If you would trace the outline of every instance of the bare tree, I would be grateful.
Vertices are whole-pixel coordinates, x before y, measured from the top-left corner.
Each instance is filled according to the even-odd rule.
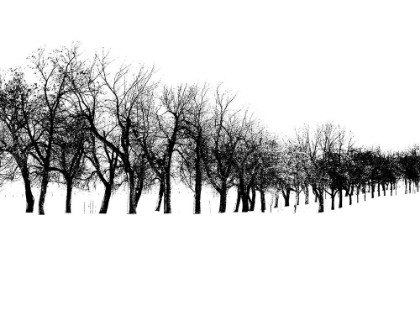
[[[285,157],[286,161],[282,162],[287,165],[287,169],[285,173],[285,180],[286,186],[288,190],[287,199],[290,195],[290,191],[293,191],[295,195],[294,212],[296,213],[298,207],[300,202],[300,194],[305,191],[305,203],[308,203],[307,191],[309,183],[306,175],[304,171],[306,160],[299,148],[289,139],[284,142],[285,150]],[[289,200],[286,200],[287,204],[289,203]]]
[[[186,109],[186,116],[184,122],[184,136],[181,144],[178,149],[180,155],[179,172],[182,182],[188,186],[194,193],[194,214],[201,214],[201,199],[204,177],[205,177],[204,162],[204,155],[207,154],[207,148],[210,124],[209,108],[208,103],[209,101],[207,96],[209,88],[205,83],[202,87],[194,86],[195,91],[190,105]]]
[[[419,181],[420,175],[420,150],[418,146],[414,145],[399,154],[399,164],[401,172],[402,177],[404,181],[405,193],[412,193],[413,190],[412,187],[413,182],[416,186]]]
[[[289,208],[290,204],[290,197],[294,187],[299,185],[299,181],[296,181],[295,170],[295,162],[293,154],[299,155],[299,152],[293,152],[290,145],[283,144],[276,153],[277,153],[277,157],[278,163],[276,170],[275,180],[273,184],[278,195],[281,193],[284,199],[284,206]]]
[[[359,148],[353,148],[346,154],[345,161],[345,170],[346,168],[348,190],[350,190],[349,197],[349,202],[351,206],[353,200],[351,199],[355,188],[356,192],[357,203],[359,203],[359,199],[360,193],[366,193],[366,186],[368,181],[369,167],[369,161],[366,156],[365,151]]]
[[[130,65],[117,65],[110,59],[109,52],[96,55],[93,61],[89,62],[82,59],[79,54],[77,67],[72,70],[71,85],[75,96],[73,101],[89,124],[92,134],[105,146],[112,150],[120,160],[125,173],[129,191],[129,205],[128,214],[135,214],[138,202],[146,179],[143,175],[147,173],[149,167],[145,158],[139,158],[138,150],[142,147],[132,141],[137,140],[133,135],[133,129],[137,124],[137,119],[139,110],[152,94],[156,86],[152,80],[154,69],[148,69],[142,65],[135,71]],[[115,143],[114,139],[118,139],[119,145]]]
[[[312,187],[314,193],[318,201],[318,212],[324,212],[324,193],[329,184],[328,169],[328,162],[326,158],[326,153],[331,152],[334,145],[335,138],[332,132],[333,127],[331,123],[328,123],[317,127],[312,133],[309,126],[305,125],[301,130],[296,130],[295,137],[293,140],[296,148],[302,156],[302,167],[307,179],[307,181]]]
[[[51,164],[53,155],[53,141],[56,130],[56,121],[58,116],[65,108],[67,104],[66,97],[71,91],[69,84],[69,74],[76,56],[77,44],[68,49],[65,48],[48,53],[44,49],[40,49],[30,57],[31,63],[31,67],[34,71],[39,83],[35,91],[36,95],[34,110],[31,114],[25,111],[26,128],[33,148],[32,155],[38,163],[40,171],[41,183],[41,187],[39,201],[39,215],[45,215],[44,206],[48,185],[50,181]]]
[[[266,211],[266,192],[272,189],[276,180],[276,169],[279,162],[277,152],[279,145],[278,139],[266,131],[262,133],[262,140],[260,145],[255,153],[254,163],[258,165],[255,176],[254,182],[255,188],[259,191],[260,195],[261,211],[264,212]]]
[[[0,147],[5,156],[7,155],[12,156],[20,172],[25,187],[26,209],[27,214],[34,212],[34,197],[32,191],[32,165],[30,157],[32,146],[31,140],[28,136],[26,128],[26,119],[32,113],[33,99],[32,101],[33,87],[26,84],[23,73],[19,70],[13,70],[9,73],[10,79],[6,81],[6,77],[0,78]],[[3,166],[8,165],[14,167],[9,164],[11,161],[7,160],[7,164],[4,160]],[[9,173],[5,178],[11,178]]]
[[[57,117],[55,126],[56,130],[53,137],[51,171],[56,172],[61,176],[55,176],[55,181],[62,183],[66,186],[66,190],[65,213],[71,213],[71,206],[73,187],[83,187],[89,184],[90,173],[86,164],[86,155],[85,153],[89,138],[89,130],[86,122],[80,115],[69,112],[65,112]]]
[[[162,131],[159,124],[160,106],[155,100],[154,95],[150,95],[149,100],[137,109],[137,118],[132,130],[133,130],[134,138],[141,148],[154,175],[152,179],[154,181],[158,181],[159,185],[158,202],[155,210],[160,211],[162,201],[165,189],[165,161],[166,157],[165,152],[165,141],[163,140]]]
[[[234,156],[235,175],[238,179],[239,194],[242,202],[242,212],[254,211],[255,205],[257,177],[262,166],[261,159],[261,155],[260,151],[264,140],[264,129],[250,116],[246,110],[238,123],[237,130],[238,132],[236,136],[239,138]],[[251,192],[251,198],[249,195]]]
[[[160,182],[159,199],[157,209],[159,211],[161,201],[164,196],[164,213],[171,213],[171,182],[174,154],[178,149],[180,141],[185,134],[185,130],[188,111],[196,96],[196,86],[180,85],[175,88],[164,86],[160,96],[158,106],[143,110],[142,114],[147,115],[147,119],[144,115],[141,122],[141,128],[134,129],[136,138],[141,140],[140,142],[147,158],[157,177]],[[150,120],[157,124],[154,134],[146,130],[146,125],[150,126]]]
[[[211,117],[211,129],[208,138],[210,140],[207,147],[208,152],[205,156],[204,163],[208,182],[217,192],[220,196],[219,213],[226,213],[227,196],[227,192],[235,184],[234,171],[235,155],[239,143],[241,139],[241,131],[238,114],[239,113],[230,111],[230,106],[236,96],[226,91],[222,91],[220,84],[215,91],[215,103]]]

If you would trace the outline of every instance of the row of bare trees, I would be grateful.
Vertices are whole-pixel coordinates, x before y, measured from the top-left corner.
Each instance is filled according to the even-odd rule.
[[[312,130],[307,126],[297,130],[294,136],[286,140],[280,154],[283,158],[282,170],[276,173],[280,175],[278,188],[285,200],[285,205],[289,207],[289,199],[291,190],[295,193],[295,212],[301,192],[305,195],[305,204],[309,204],[309,192],[310,188],[315,196],[315,200],[318,204],[318,211],[323,213],[325,197],[329,195],[331,202],[331,210],[335,209],[335,201],[338,196],[338,208],[343,207],[343,196],[348,197],[351,206],[355,197],[358,203],[362,194],[366,201],[366,193],[371,192],[371,198],[375,197],[375,190],[381,197],[381,190],[385,196],[388,190],[391,196],[396,191],[398,182],[403,181],[406,193],[418,191],[420,176],[420,149],[417,145],[400,152],[384,152],[379,148],[362,148],[355,145],[352,135],[338,125],[331,123],[326,123]]]
[[[83,189],[100,183],[104,190],[100,213],[107,213],[112,194],[122,185],[128,186],[128,213],[135,214],[142,194],[155,186],[159,188],[156,210],[171,213],[172,180],[178,179],[194,192],[194,213],[200,213],[203,187],[211,187],[220,196],[219,213],[227,212],[227,194],[233,187],[238,192],[234,212],[254,212],[259,194],[262,212],[266,211],[266,196],[268,192],[274,195],[277,203],[280,193],[289,207],[291,192],[295,195],[295,212],[302,192],[308,204],[311,190],[315,196],[320,212],[324,211],[325,194],[330,195],[334,209],[336,195],[341,208],[344,193],[352,203],[352,196],[363,194],[395,189],[398,181],[403,179],[409,190],[414,185],[418,189],[420,163],[418,147],[414,147],[405,152],[383,153],[379,149],[371,150],[356,147],[350,134],[337,125],[329,122],[312,130],[307,126],[297,130],[294,136],[281,139],[270,133],[249,111],[232,106],[236,96],[219,86],[213,88],[205,84],[184,84],[173,87],[160,84],[155,79],[155,70],[142,65],[136,67],[114,61],[106,51],[86,57],[78,44],[49,52],[42,48],[30,56],[28,69],[12,69],[0,78],[0,185],[20,178],[25,186],[26,212],[34,212],[33,186],[39,187],[38,212],[43,215],[49,183],[54,182],[66,186],[65,210],[71,214],[73,188]]]

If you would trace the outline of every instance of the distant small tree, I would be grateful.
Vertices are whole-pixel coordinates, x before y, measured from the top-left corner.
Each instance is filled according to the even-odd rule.
[[[405,150],[407,151],[399,153],[399,163],[405,186],[405,193],[412,193],[412,183],[418,183],[420,176],[420,150],[418,146],[414,146]]]
[[[349,200],[350,206],[352,203],[352,196],[355,188],[356,192],[357,203],[359,203],[359,199],[360,193],[366,194],[366,187],[369,181],[370,167],[369,163],[370,159],[370,155],[364,150],[360,148],[353,148],[346,153],[345,160],[345,166],[347,177],[347,182],[349,193]]]
[[[302,167],[305,174],[306,180],[312,187],[312,189],[318,201],[318,212],[324,212],[324,193],[328,187],[331,187],[331,166],[330,162],[331,158],[331,152],[334,152],[340,133],[336,131],[340,130],[340,127],[330,122],[319,126],[312,132],[307,124],[301,129],[296,130],[293,140],[295,146],[304,157]]]

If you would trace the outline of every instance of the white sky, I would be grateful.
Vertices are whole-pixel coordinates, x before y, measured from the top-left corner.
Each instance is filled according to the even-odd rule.
[[[385,148],[399,148],[418,141],[417,130],[417,109],[420,99],[420,3],[416,1],[298,1],[260,1],[256,2],[236,1],[84,1],[4,1],[1,6],[0,23],[2,34],[0,49],[0,68],[6,68],[23,64],[30,53],[42,45],[52,48],[78,40],[87,48],[111,47],[115,55],[156,66],[163,81],[167,83],[186,82],[224,82],[226,87],[239,92],[238,102],[250,107],[273,131],[288,132],[304,122],[322,122],[330,119],[353,130],[360,144],[380,144]]]

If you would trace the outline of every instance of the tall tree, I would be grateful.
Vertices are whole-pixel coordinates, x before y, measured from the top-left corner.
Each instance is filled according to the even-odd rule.
[[[276,169],[279,162],[277,154],[276,155],[279,145],[279,143],[277,138],[266,131],[263,135],[263,140],[256,154],[257,156],[258,169],[255,180],[255,185],[259,192],[260,193],[261,211],[264,212],[266,211],[266,192],[273,188],[273,184],[276,179]]]
[[[154,72],[153,68],[149,69],[142,65],[136,69],[129,65],[123,64],[118,65],[110,59],[109,51],[96,55],[93,61],[84,60],[78,53],[77,63],[72,72],[71,81],[72,90],[74,95],[73,104],[77,107],[89,124],[90,130],[96,138],[115,153],[120,160],[125,173],[129,190],[128,201],[128,214],[135,214],[138,202],[146,179],[143,175],[147,174],[149,166],[145,158],[139,158],[139,146],[133,133],[133,129],[137,124],[138,113],[143,105],[148,102],[156,86],[152,79]],[[115,143],[114,139],[118,139],[119,145]]]
[[[238,179],[238,185],[239,191],[242,201],[242,211],[244,212],[253,211],[255,206],[256,180],[260,167],[261,167],[259,151],[262,145],[264,138],[264,131],[262,127],[253,120],[246,110],[239,118],[238,125],[238,132],[237,136],[239,140],[237,146],[234,156],[234,161],[235,175]],[[251,197],[248,195],[251,193]]]
[[[196,89],[194,86],[180,85],[175,88],[164,87],[163,92],[160,98],[161,105],[163,112],[158,117],[158,122],[164,143],[163,162],[164,184],[164,213],[171,213],[171,176],[174,153],[178,146],[182,136],[182,132],[185,128],[188,110],[196,95]]]
[[[312,133],[309,126],[305,125],[302,129],[297,130],[293,140],[296,148],[297,148],[304,159],[305,163],[302,164],[302,166],[308,181],[312,187],[313,191],[317,198],[319,207],[318,208],[318,212],[324,212],[324,193],[329,185],[330,183],[330,178],[328,173],[330,165],[328,156],[330,152],[333,152],[336,145],[339,134],[337,131],[339,127],[330,122],[318,126]]]
[[[25,187],[26,209],[27,214],[34,212],[34,205],[35,201],[32,191],[33,168],[30,156],[32,148],[32,142],[27,133],[26,124],[28,118],[32,114],[34,105],[33,100],[34,86],[29,86],[25,81],[23,72],[19,70],[11,70],[8,74],[9,80],[4,77],[0,77],[0,146],[4,154],[12,156],[20,172]]]
[[[195,92],[190,105],[186,110],[186,116],[184,122],[184,129],[183,131],[185,135],[178,150],[180,154],[180,159],[179,170],[181,180],[194,192],[194,214],[201,214],[201,199],[203,186],[203,182],[205,177],[204,162],[204,156],[207,152],[208,139],[210,124],[208,92],[208,87],[206,84],[201,87],[195,86]]]
[[[55,136],[57,118],[63,110],[64,112],[67,106],[66,97],[71,91],[69,84],[69,75],[74,61],[76,57],[77,45],[71,47],[59,49],[49,53],[44,49],[40,49],[30,57],[31,63],[31,67],[34,71],[38,84],[35,90],[36,96],[34,111],[30,114],[25,115],[26,127],[33,148],[32,155],[38,163],[40,171],[41,185],[39,201],[38,206],[40,215],[45,214],[44,207],[47,190],[50,180],[51,164],[53,156],[53,140]]]
[[[230,105],[236,97],[227,91],[222,90],[220,84],[215,91],[214,99],[215,103],[211,115],[211,127],[209,137],[208,152],[205,156],[204,162],[208,183],[216,190],[220,197],[219,209],[219,213],[226,213],[227,197],[228,190],[235,184],[234,169],[235,157],[238,145],[241,139],[241,125],[239,121],[238,112],[231,111]]]

